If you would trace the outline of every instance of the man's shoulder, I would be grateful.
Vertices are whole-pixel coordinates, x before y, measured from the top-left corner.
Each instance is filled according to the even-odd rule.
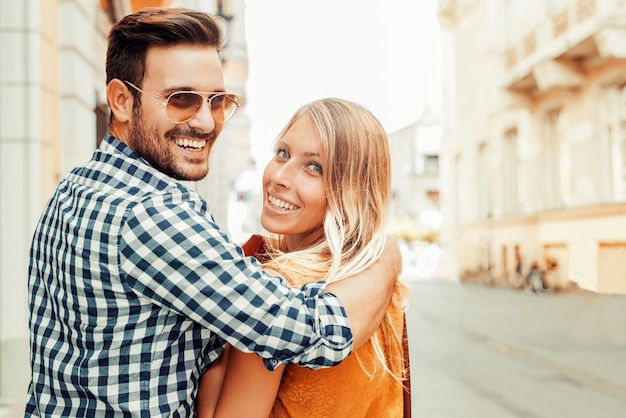
[[[103,142],[99,148],[95,150],[90,160],[84,164],[73,169],[68,175],[66,180],[112,197],[135,201],[139,201],[154,193],[165,193],[176,190],[177,186],[175,181],[154,168],[130,149],[127,145],[109,136]]]

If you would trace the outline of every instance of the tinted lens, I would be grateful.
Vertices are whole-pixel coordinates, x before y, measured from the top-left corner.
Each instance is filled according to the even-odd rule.
[[[233,94],[221,93],[211,97],[209,103],[211,108],[211,112],[215,122],[218,123],[224,123],[230,119],[234,114],[238,106],[238,97]]]
[[[193,118],[201,108],[204,97],[198,93],[192,92],[177,92],[168,97],[166,110],[168,119],[174,123],[183,123]],[[209,104],[212,116],[216,123],[224,123],[232,117],[238,106],[238,96],[226,93],[217,93],[209,98]]]
[[[178,92],[173,94],[168,98],[167,105],[167,115],[170,120],[175,123],[179,123],[184,122],[194,117],[202,106],[203,98],[201,95],[191,92]]]

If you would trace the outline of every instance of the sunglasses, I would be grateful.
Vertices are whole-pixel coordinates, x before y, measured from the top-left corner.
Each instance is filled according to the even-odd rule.
[[[222,124],[228,121],[234,114],[239,106],[239,99],[238,95],[222,92],[177,91],[169,95],[165,101],[149,94],[145,92],[130,82],[125,81],[126,84],[163,105],[166,110],[166,116],[169,121],[175,124],[183,123],[192,119],[200,110],[204,101],[207,100],[214,122]]]

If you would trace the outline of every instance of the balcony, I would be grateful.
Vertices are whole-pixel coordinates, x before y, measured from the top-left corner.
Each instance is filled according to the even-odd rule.
[[[468,13],[476,4],[476,0],[439,0],[437,12],[439,22],[444,26],[451,27],[455,26],[459,19],[461,17]]]
[[[579,0],[570,2],[520,39],[504,53],[503,64],[505,68],[503,86],[511,91],[534,95],[557,89],[575,89],[582,85],[584,72],[608,60],[617,59],[626,59],[626,0]]]

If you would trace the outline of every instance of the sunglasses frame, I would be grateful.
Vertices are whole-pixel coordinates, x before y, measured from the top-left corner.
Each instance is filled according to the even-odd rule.
[[[215,117],[211,108],[211,101],[216,97],[227,96],[227,98],[233,102],[235,106],[235,110],[222,122],[214,121],[217,123],[223,124],[232,118],[240,106],[239,102],[239,98],[236,94],[224,92],[205,92],[186,90],[176,91],[168,95],[165,101],[144,91],[129,81],[123,81],[128,85],[132,87],[141,93],[160,103],[165,109],[166,118],[173,124],[180,124],[185,123],[192,119],[197,115],[201,108],[201,105],[193,115],[186,119],[181,121],[174,121],[170,119],[167,109],[168,103],[172,96],[183,93],[190,93],[198,95],[202,97],[203,101],[207,101],[213,118],[215,121]]]

